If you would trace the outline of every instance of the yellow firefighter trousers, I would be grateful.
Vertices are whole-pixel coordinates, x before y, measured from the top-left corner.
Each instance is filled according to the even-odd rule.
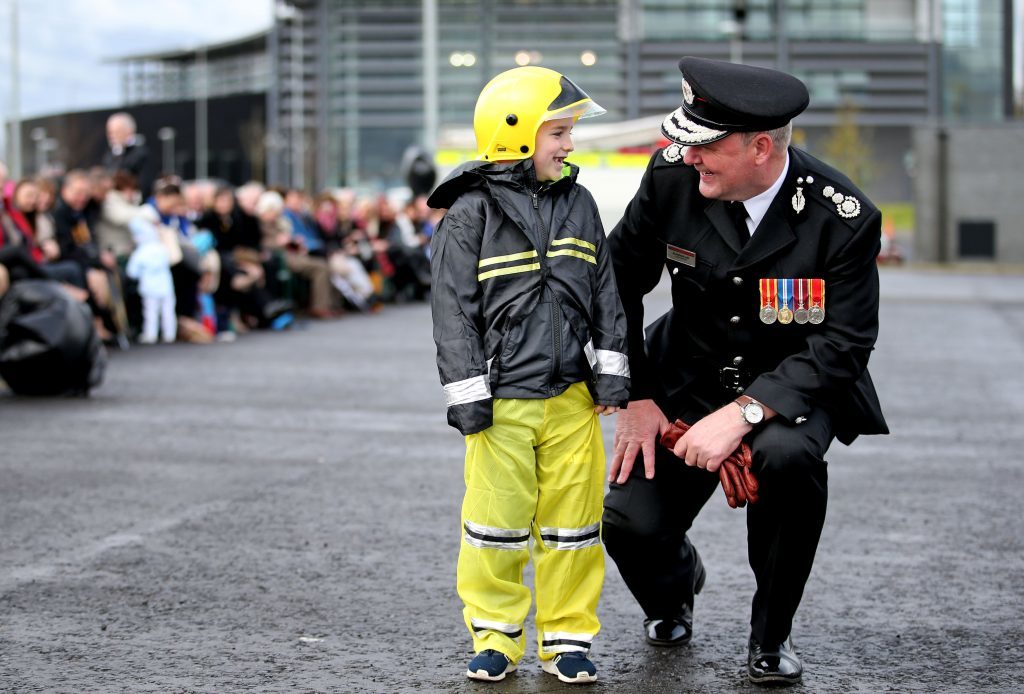
[[[530,556],[529,539],[533,538],[536,597],[536,626],[540,659],[547,660],[566,650],[587,652],[600,627],[596,612],[604,578],[604,558],[600,537],[605,468],[604,449],[594,403],[585,384],[577,382],[560,395],[550,399],[495,399],[492,427],[466,437],[465,494],[462,511],[463,535],[457,570],[457,590],[465,606],[463,615],[473,638],[475,652],[493,648],[518,663],[525,651],[524,623],[531,603],[530,589],[523,584],[523,570]]]

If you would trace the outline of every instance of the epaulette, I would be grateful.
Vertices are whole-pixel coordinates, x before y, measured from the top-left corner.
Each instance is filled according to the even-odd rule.
[[[813,199],[850,224],[857,225],[856,220],[862,215],[863,207],[861,199],[850,191],[850,187],[838,182],[833,182],[823,177],[809,174],[805,177],[797,178],[797,189],[792,199],[793,209],[798,212],[803,209],[806,197]],[[860,196],[860,191],[853,190]],[[871,202],[866,202],[869,207]]]

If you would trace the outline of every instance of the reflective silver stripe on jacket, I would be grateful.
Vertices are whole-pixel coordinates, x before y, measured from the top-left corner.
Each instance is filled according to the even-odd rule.
[[[570,528],[544,527],[540,528],[540,536],[548,548],[556,550],[574,550],[592,546],[600,545],[600,523],[595,523],[581,528]]]
[[[594,349],[593,341],[589,341],[583,349],[594,374],[613,375],[624,377],[630,377],[628,359],[625,354],[608,350]]]
[[[530,534],[529,528],[511,529],[479,525],[467,520],[464,523],[464,540],[470,545],[481,549],[486,548],[506,550],[527,550]]]
[[[486,631],[487,630],[499,632],[511,638],[517,638],[523,634],[522,625],[516,625],[481,619],[471,618],[471,627],[474,632]]]
[[[491,397],[490,384],[488,379],[484,374],[448,384],[443,386],[448,407],[483,400]]]
[[[556,653],[572,651],[578,651],[587,652],[591,647],[594,634],[587,634],[564,632],[544,632],[542,637],[541,650],[546,653]]]

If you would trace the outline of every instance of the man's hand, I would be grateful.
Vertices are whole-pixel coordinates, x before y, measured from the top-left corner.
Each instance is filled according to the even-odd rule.
[[[742,508],[748,503],[757,503],[758,497],[759,485],[752,471],[752,451],[746,443],[741,442],[740,446],[721,462],[718,472],[722,487],[728,505],[733,508]],[[691,427],[678,418],[660,438],[661,445],[672,450]]]
[[[739,407],[734,403],[729,403],[723,407],[709,414],[694,424],[676,443],[673,449],[674,454],[685,461],[687,465],[701,468],[713,473],[717,472],[723,460],[738,448],[743,436],[752,430],[752,426],[743,421]]]
[[[653,479],[655,472],[655,447],[657,438],[670,426],[664,414],[651,398],[646,400],[631,401],[626,409],[619,412],[614,439],[614,453],[609,473],[608,480],[621,484],[625,484],[635,464],[635,457],[642,452],[646,479]]]
[[[605,416],[613,414],[619,411],[621,409],[617,406],[607,405],[595,405],[594,411],[596,414],[605,415]]]

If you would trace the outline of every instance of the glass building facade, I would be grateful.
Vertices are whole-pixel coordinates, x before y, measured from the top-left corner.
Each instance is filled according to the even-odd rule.
[[[943,114],[953,121],[988,122],[1002,120],[1006,111],[1005,85],[1009,66],[1005,60],[1007,36],[1005,32],[1006,13],[1010,4],[1003,0],[945,0],[942,7],[943,71]]]
[[[812,138],[855,113],[858,125],[881,133],[880,157],[908,146],[911,126],[930,120],[992,121],[1006,117],[1012,94],[1008,48],[1013,31],[1012,0],[490,0],[436,0],[436,33],[430,34],[422,0],[275,0],[276,20],[268,34],[205,50],[126,59],[126,99],[130,104],[184,98],[199,85],[196,57],[205,57],[208,95],[266,89],[267,179],[310,187],[355,183],[394,176],[396,164],[408,144],[430,142],[425,129],[434,122],[443,131],[470,126],[477,93],[493,75],[517,65],[539,64],[568,74],[609,111],[603,122],[665,114],[679,106],[678,57],[689,54],[785,69],[803,79],[811,90],[811,105],[796,124]],[[436,74],[436,112],[431,106],[427,74]],[[424,60],[425,46],[434,47],[429,60]],[[436,73],[423,69],[435,63]]]

